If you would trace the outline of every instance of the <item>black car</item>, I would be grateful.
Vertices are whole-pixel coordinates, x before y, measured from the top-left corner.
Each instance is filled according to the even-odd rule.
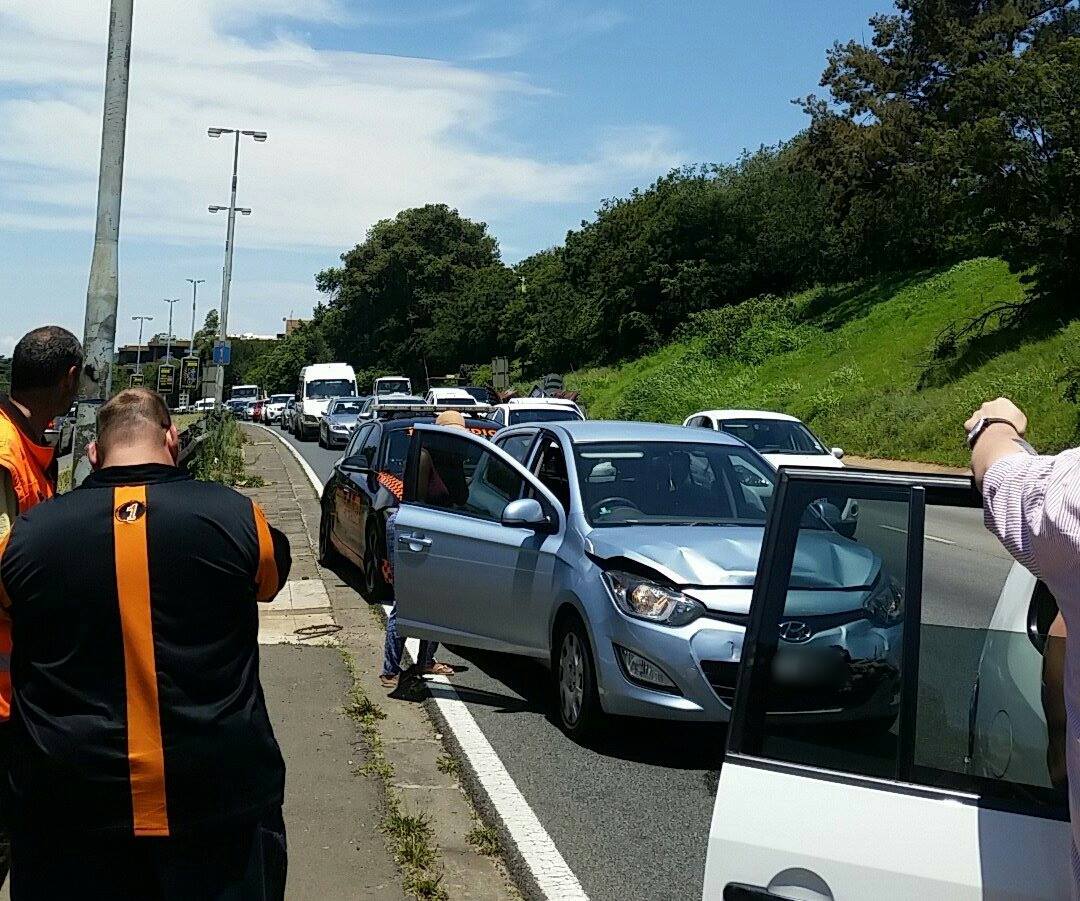
[[[414,424],[435,422],[433,414],[404,416],[361,423],[352,436],[341,459],[337,462],[323,492],[319,544],[319,562],[329,566],[340,556],[361,568],[364,578],[365,595],[369,601],[384,598],[390,591],[384,572],[384,562],[387,558],[385,538],[385,515],[393,503],[374,505],[379,492],[401,499],[403,477]],[[497,425],[489,420],[476,417],[466,417],[466,426],[475,433],[489,438],[496,433]]]

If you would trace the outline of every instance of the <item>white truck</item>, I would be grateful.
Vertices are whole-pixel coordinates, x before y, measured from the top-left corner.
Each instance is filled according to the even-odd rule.
[[[411,380],[404,376],[384,376],[375,379],[373,383],[372,394],[375,398],[390,394],[401,395],[412,395]]]
[[[312,364],[301,369],[296,395],[292,425],[294,434],[302,441],[317,436],[320,420],[332,398],[357,396],[355,373],[350,365],[344,363]]]

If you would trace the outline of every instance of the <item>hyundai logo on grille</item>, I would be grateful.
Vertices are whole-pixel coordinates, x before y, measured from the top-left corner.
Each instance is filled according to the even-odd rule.
[[[813,636],[813,631],[809,625],[801,621],[786,621],[779,624],[779,634],[782,639],[788,642],[795,643],[802,643],[807,641]]]

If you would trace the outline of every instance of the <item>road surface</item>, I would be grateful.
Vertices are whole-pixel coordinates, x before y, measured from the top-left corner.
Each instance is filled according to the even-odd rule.
[[[459,669],[452,683],[500,760],[591,899],[617,901],[640,898],[685,899],[700,897],[708,833],[725,735],[723,727],[683,725],[659,721],[618,721],[588,748],[567,740],[553,719],[549,675],[543,666],[527,659],[468,650],[442,648],[438,657]],[[1011,561],[983,528],[979,510],[930,510],[926,523],[923,621],[941,627],[924,631],[920,686],[929,678],[937,689],[928,701],[920,700],[920,722],[934,722],[932,731],[920,730],[920,761],[961,765],[966,738],[967,700],[988,624]],[[907,507],[863,503],[857,538],[873,547],[902,577]],[[324,483],[341,454],[281,433],[303,456]],[[432,683],[434,694],[444,690]]]

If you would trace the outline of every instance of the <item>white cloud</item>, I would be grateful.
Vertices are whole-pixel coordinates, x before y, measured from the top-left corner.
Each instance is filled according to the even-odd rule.
[[[122,235],[181,243],[219,242],[224,223],[206,212],[208,203],[228,203],[231,142],[206,138],[207,125],[266,129],[269,142],[241,145],[239,200],[255,212],[237,225],[245,246],[346,248],[359,239],[370,224],[410,205],[441,200],[482,219],[516,204],[581,202],[616,179],[662,171],[677,161],[672,135],[661,128],[624,129],[599,141],[595,152],[577,161],[540,159],[518,150],[499,153],[492,135],[517,102],[544,93],[520,77],[483,72],[435,60],[321,49],[283,31],[264,44],[241,39],[237,28],[267,21],[282,26],[300,19],[328,27],[356,21],[354,13],[333,0],[190,0],[182,5],[141,3],[135,8]],[[86,230],[93,226],[108,4],[103,0],[71,0],[62,4],[37,0],[6,0],[0,11],[0,120],[5,123],[0,149],[0,229]]]
[[[0,355],[10,357],[17,341],[16,337],[12,335],[0,335]]]

